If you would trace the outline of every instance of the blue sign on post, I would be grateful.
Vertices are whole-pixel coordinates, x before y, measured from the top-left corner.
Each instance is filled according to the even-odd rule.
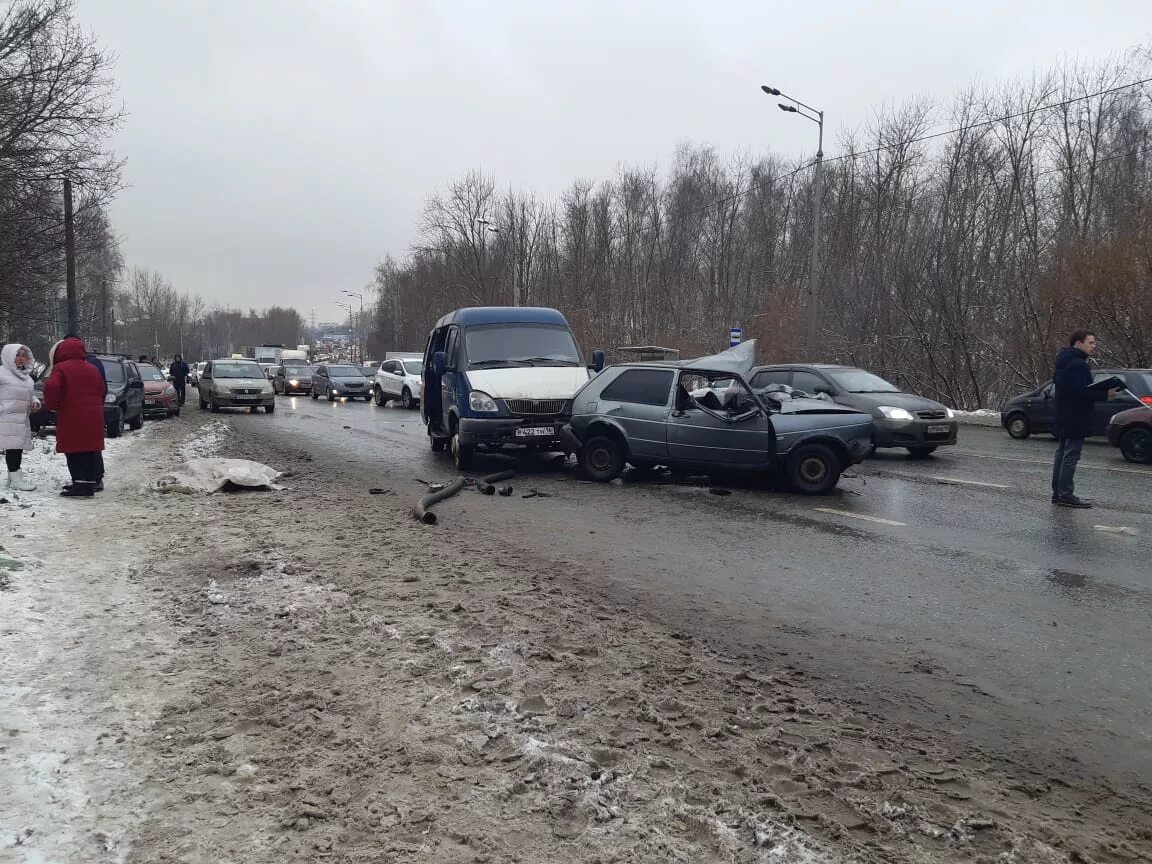
[[[741,343],[742,339],[742,329],[738,327],[732,327],[729,331],[729,348],[735,347]]]

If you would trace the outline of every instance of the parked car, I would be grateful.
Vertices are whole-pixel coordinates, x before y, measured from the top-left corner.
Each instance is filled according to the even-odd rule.
[[[1113,446],[1119,448],[1125,460],[1136,463],[1152,464],[1152,399],[1142,400],[1143,405],[1114,414],[1110,419],[1106,432],[1109,443]]]
[[[780,364],[756,367],[749,375],[752,388],[761,392],[773,385],[783,385],[813,396],[826,395],[837,404],[870,414],[873,420],[874,448],[905,448],[913,458],[925,458],[941,446],[954,445],[957,441],[958,423],[952,410],[939,402],[916,395],[903,392],[900,388],[875,374],[859,368],[827,364]]]
[[[529,307],[476,307],[459,309],[442,317],[433,328],[426,347],[422,371],[421,410],[433,452],[450,449],[459,470],[467,470],[477,448],[494,449],[509,447],[561,451],[560,430],[570,417],[571,399],[590,377],[566,318],[556,309]],[[603,367],[603,352],[596,352],[595,367]]]
[[[123,356],[113,355],[97,355],[104,367],[107,383],[104,408],[105,434],[107,438],[119,438],[125,423],[134,431],[142,428],[144,420],[144,386],[139,368],[136,363]],[[34,432],[42,428],[56,426],[55,412],[43,409],[30,415],[30,424]],[[35,384],[38,399],[43,403],[43,392],[47,369],[44,369]]]
[[[360,368],[354,365],[333,363],[316,366],[311,377],[310,394],[314,400],[322,396],[330,401],[339,398],[362,398],[367,401],[372,397],[368,382]]]
[[[281,395],[306,394],[310,392],[314,367],[306,365],[298,365],[283,363],[277,368],[272,380],[274,392]]]
[[[263,408],[269,414],[275,411],[275,393],[259,364],[252,360],[242,359],[222,359],[209,362],[200,377],[198,391],[200,408],[217,412],[223,407]]]
[[[375,404],[382,407],[394,400],[399,400],[405,409],[413,409],[419,404],[423,361],[419,359],[384,360],[375,375],[372,390]]]
[[[143,381],[144,393],[143,411],[145,416],[157,416],[170,417],[179,416],[180,412],[177,393],[169,379],[160,368],[147,364],[143,364],[138,367]]]
[[[1054,384],[1049,381],[1036,389],[1019,395],[1009,400],[1001,407],[1001,423],[1011,437],[1022,440],[1033,434],[1053,432],[1055,415]],[[1135,397],[1122,393],[1117,398],[1096,402],[1094,406],[1094,418],[1091,432],[1093,436],[1107,435],[1112,416],[1132,408],[1140,402],[1152,406],[1152,370],[1134,369],[1109,369],[1093,368],[1093,379],[1098,382],[1111,377],[1120,378]]]
[[[743,374],[734,374],[729,352],[720,355],[689,361],[620,364],[606,368],[575,395],[571,423],[564,428],[564,440],[577,455],[582,473],[591,480],[607,482],[620,475],[628,463],[641,471],[659,466],[704,471],[756,471],[782,479],[791,489],[806,494],[823,494],[833,490],[844,470],[862,461],[872,449],[873,421],[868,414],[825,400],[795,398],[781,393],[776,399],[754,392]],[[729,382],[726,388],[716,386],[723,378]]]

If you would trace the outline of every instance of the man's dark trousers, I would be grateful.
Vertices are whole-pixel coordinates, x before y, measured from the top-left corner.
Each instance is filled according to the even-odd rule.
[[[1055,498],[1067,499],[1074,496],[1074,480],[1076,469],[1080,460],[1085,438],[1059,438],[1053,466],[1052,493]]]

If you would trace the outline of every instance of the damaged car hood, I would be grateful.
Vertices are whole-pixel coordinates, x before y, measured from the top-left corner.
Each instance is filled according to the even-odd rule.
[[[711,372],[729,372],[745,377],[755,365],[755,346],[757,340],[751,339],[723,352],[705,357],[681,361],[675,364],[684,369],[697,370]]]

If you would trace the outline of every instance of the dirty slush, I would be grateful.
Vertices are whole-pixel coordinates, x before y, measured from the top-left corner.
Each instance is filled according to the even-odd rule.
[[[312,469],[307,456],[246,440],[222,420],[192,416],[168,423],[117,457],[114,483],[96,508],[73,507],[15,519],[16,536],[5,535],[0,712],[0,861],[395,862],[1121,862],[1146,860],[1152,850],[1147,801],[1025,769],[861,709],[810,667],[738,661],[534,570],[530,561],[460,544],[428,550],[422,539],[446,528],[420,525],[409,516],[410,496],[365,488],[351,475]],[[280,490],[207,495],[147,490],[174,461],[206,455],[255,459],[283,471]],[[156,541],[126,547],[114,526]]]

